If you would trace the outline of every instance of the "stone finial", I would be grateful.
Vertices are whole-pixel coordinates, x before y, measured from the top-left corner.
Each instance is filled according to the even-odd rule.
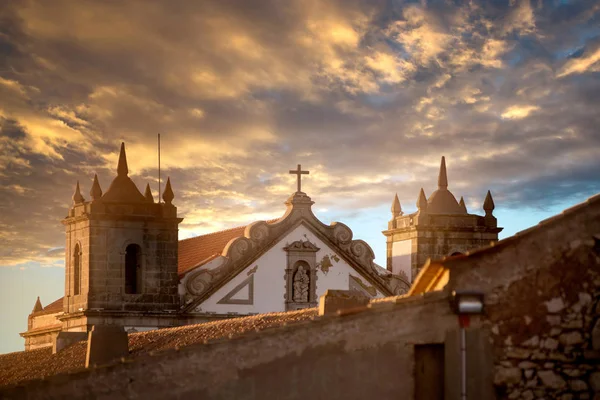
[[[391,209],[391,211],[394,217],[397,217],[402,215],[403,214],[400,202],[396,192]]]
[[[417,206],[419,211],[424,212],[427,210],[427,205],[428,205],[426,196],[425,195],[423,188],[421,188],[419,195],[418,201],[417,202]]]
[[[147,202],[152,203],[154,203],[154,201],[152,193],[150,187],[148,182],[145,191],[144,196]]]
[[[80,191],[79,181],[77,181],[76,188],[74,193],[72,197],[74,203],[77,204],[83,203],[85,200]]]
[[[102,195],[102,191],[98,180],[97,174],[95,174],[92,187],[90,191],[90,194],[93,200],[98,200],[100,199]]]
[[[448,185],[447,174],[446,167],[445,158],[446,157],[442,156],[439,174],[438,179],[438,188],[441,189],[447,189]]]
[[[461,196],[460,200],[459,205],[464,212],[467,213],[467,210],[466,205],[462,196]]]
[[[33,313],[43,311],[43,308],[40,299],[40,297],[38,296],[33,309],[32,312]]]
[[[486,215],[491,215],[494,209],[495,209],[495,205],[490,191],[488,190],[486,197],[484,201],[483,208],[486,213]]]
[[[170,181],[170,177],[168,177],[164,192],[163,193],[162,197],[166,204],[171,204],[171,203],[174,198],[174,194],[171,187]]]
[[[128,168],[124,142],[122,142],[121,145],[117,171],[118,172],[118,176],[127,176],[128,174]]]

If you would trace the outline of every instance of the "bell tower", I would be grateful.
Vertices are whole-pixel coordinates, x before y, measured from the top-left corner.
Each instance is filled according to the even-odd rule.
[[[67,216],[62,222],[66,229],[64,314],[60,317],[64,331],[87,331],[96,324],[118,324],[128,329],[143,330],[174,325],[176,312],[179,308],[177,264],[178,252],[178,225],[183,219],[177,217],[177,209],[172,203],[174,196],[169,178],[162,197],[164,202],[155,203],[148,184],[144,196],[129,177],[125,146],[122,142],[118,163],[117,174],[107,191],[103,193],[96,174],[90,192],[91,200],[85,201],[77,181],[72,205]]]
[[[424,191],[421,187],[417,202],[417,211],[407,215],[403,214],[397,193],[392,204],[392,218],[388,224],[388,229],[382,233],[387,237],[387,269],[393,273],[405,277],[411,284],[428,258],[436,259],[469,251],[489,244],[498,240],[498,234],[503,228],[497,227],[497,219],[493,216],[494,204],[490,191],[488,191],[483,207],[485,212],[485,216],[468,213],[462,196],[459,203],[448,189],[448,181],[446,168],[445,157],[442,157],[438,179],[438,189],[427,199]]]

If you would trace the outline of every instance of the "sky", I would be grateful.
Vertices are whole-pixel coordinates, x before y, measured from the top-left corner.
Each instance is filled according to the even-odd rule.
[[[311,174],[303,177],[303,190],[315,200],[314,213],[324,222],[342,221],[373,247],[377,263],[385,266],[385,231],[394,194],[398,193],[404,212],[413,212],[421,186],[429,196],[435,188],[441,155],[446,157],[450,190],[459,198],[463,195],[469,212],[480,213],[487,189],[492,191],[503,239],[600,192],[600,2],[591,0],[471,1],[318,0],[126,1],[31,1],[0,2],[0,274],[0,353],[21,350],[27,317],[39,295],[44,306],[62,296],[64,281],[64,228],[60,222],[66,215],[77,180],[87,200],[95,172],[104,191],[115,176],[119,145],[126,141],[130,175],[142,192],[147,182],[158,197],[157,132],[162,134],[161,174],[170,177],[180,215],[180,239],[283,215],[285,199],[296,189],[295,176],[287,174],[299,164]]]

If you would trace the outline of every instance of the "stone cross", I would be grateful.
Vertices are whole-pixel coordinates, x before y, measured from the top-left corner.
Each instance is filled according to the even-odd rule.
[[[301,166],[299,163],[296,170],[290,170],[289,173],[292,174],[296,174],[297,176],[297,192],[301,192],[301,175],[304,174],[309,174],[309,171],[303,171],[301,170]]]

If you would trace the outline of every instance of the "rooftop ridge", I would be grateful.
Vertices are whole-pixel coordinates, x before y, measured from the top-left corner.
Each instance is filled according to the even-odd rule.
[[[259,321],[267,317],[281,317],[285,316],[290,317],[299,316],[305,314],[312,314],[318,311],[316,307],[297,310],[254,314],[254,315],[241,316],[233,318],[228,318],[214,321],[204,322],[194,324],[163,328],[159,330],[152,330],[148,331],[131,333],[130,336],[142,336],[155,334],[156,332],[165,333],[180,331],[191,330],[195,329],[199,326],[210,327],[231,324],[236,324],[240,322],[247,322],[255,320]]]

